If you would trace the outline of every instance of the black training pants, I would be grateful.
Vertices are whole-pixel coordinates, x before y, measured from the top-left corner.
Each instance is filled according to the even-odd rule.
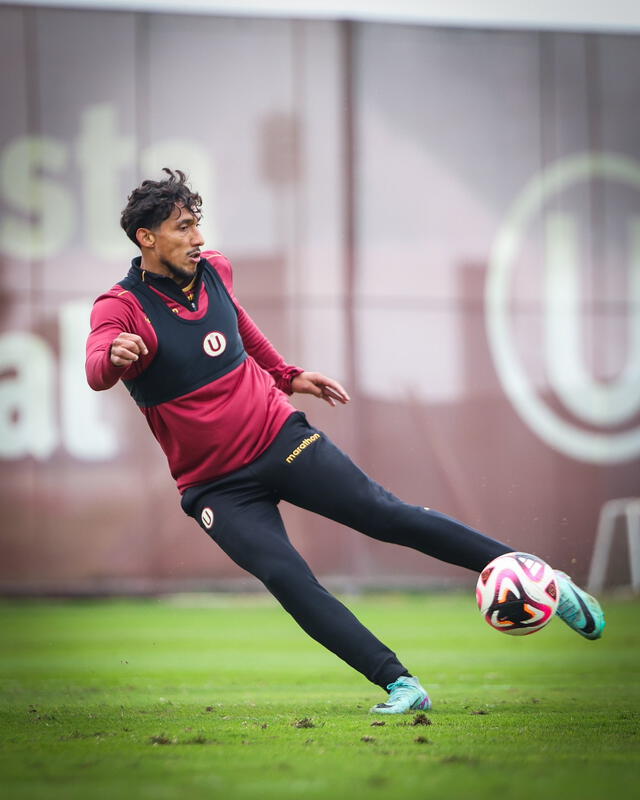
[[[406,504],[372,480],[321,432],[310,426],[302,413],[296,412],[289,418],[272,444],[258,459],[246,467],[205,486],[194,487],[186,491],[181,503],[230,558],[261,581],[306,632],[376,684],[385,687],[407,671],[392,651],[381,642],[341,603],[321,586],[304,560],[289,541],[277,505],[282,500],[325,516],[379,540],[411,547],[427,555],[480,572],[487,563],[510,548],[438,512]]]

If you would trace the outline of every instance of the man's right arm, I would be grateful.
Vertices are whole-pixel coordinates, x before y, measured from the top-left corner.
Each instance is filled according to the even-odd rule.
[[[98,391],[110,388],[122,378],[134,378],[142,372],[150,362],[150,348],[155,351],[156,339],[152,326],[146,321],[141,309],[137,311],[133,303],[122,300],[118,294],[112,292],[102,296],[95,303],[91,316],[91,332],[87,340],[86,353],[86,373],[88,382],[91,388]]]

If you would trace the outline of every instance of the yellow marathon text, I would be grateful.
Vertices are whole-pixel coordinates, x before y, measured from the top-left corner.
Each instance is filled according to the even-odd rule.
[[[310,437],[303,439],[301,443],[286,457],[286,462],[289,464],[293,462],[293,461],[303,450],[314,442],[320,439],[321,437],[319,433],[316,433]]]

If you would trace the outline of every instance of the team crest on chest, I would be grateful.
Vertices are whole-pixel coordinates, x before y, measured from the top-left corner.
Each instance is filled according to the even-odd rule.
[[[204,352],[211,357],[216,357],[220,355],[225,351],[227,342],[225,336],[220,332],[214,331],[209,333],[204,337],[203,344]]]

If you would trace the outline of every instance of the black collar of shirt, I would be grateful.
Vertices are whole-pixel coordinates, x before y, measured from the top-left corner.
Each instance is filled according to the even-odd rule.
[[[196,269],[196,276],[191,289],[194,298],[193,302],[188,299],[185,293],[172,278],[154,273],[141,269],[141,256],[132,259],[129,275],[143,281],[190,310],[197,310],[200,286],[205,259],[200,259]]]

